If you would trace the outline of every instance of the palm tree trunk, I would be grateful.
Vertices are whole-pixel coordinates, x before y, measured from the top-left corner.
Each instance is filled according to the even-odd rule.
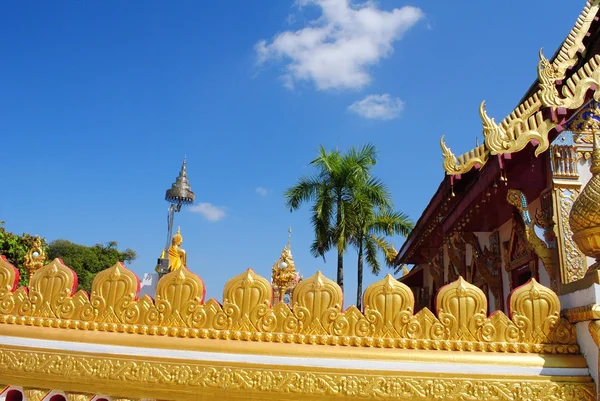
[[[362,310],[362,293],[363,271],[363,245],[362,240],[359,240],[358,255],[358,263],[357,270],[358,274],[357,281],[357,298],[356,305],[359,310]]]
[[[338,248],[337,272],[337,282],[343,292],[344,285],[343,284],[343,250],[342,250]]]
[[[341,249],[338,245],[337,275],[337,283],[340,287],[343,293],[344,286],[343,283],[343,255],[344,249]],[[336,227],[337,230],[340,227],[342,218],[342,210],[341,212],[342,199],[341,194],[338,193],[337,200],[337,204]]]

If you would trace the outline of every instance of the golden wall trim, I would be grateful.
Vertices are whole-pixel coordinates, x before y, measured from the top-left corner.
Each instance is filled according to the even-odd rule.
[[[362,360],[400,363],[417,361],[423,363],[477,365],[490,365],[557,368],[587,368],[587,363],[581,354],[538,353],[530,352],[512,352],[506,348],[501,352],[482,352],[476,347],[465,351],[470,352],[442,352],[438,349],[414,349],[392,350],[382,347],[345,347],[341,346],[333,347],[306,344],[300,347],[294,343],[275,343],[247,341],[215,341],[211,339],[197,339],[162,336],[124,336],[117,333],[99,332],[82,333],[78,331],[24,326],[1,326],[0,335],[25,339],[38,339],[42,337],[47,341],[60,341],[87,344],[101,344],[106,347],[106,353],[110,355],[109,348],[116,346],[127,347],[133,350],[143,348],[154,350],[173,350],[191,352],[202,352],[214,354],[224,353],[240,355],[240,359],[256,356],[274,356],[288,358],[320,358],[342,360]],[[450,351],[457,349],[454,342],[448,342]],[[31,346],[28,350],[33,351],[39,350]]]
[[[357,371],[275,366],[251,366],[215,363],[203,361],[193,362],[148,361],[137,358],[115,356],[98,358],[92,355],[41,351],[34,352],[15,349],[0,349],[0,375],[4,381],[51,389],[59,387],[68,392],[91,392],[111,395],[115,397],[191,400],[207,399],[227,395],[228,399],[245,399],[253,397],[270,400],[279,400],[283,398],[325,400],[329,399],[392,398],[410,400],[459,400],[488,398],[498,400],[595,400],[595,387],[590,377],[478,375],[403,372]]]
[[[588,328],[589,332],[591,335],[595,343],[599,348],[600,346],[600,320],[594,320],[589,323]]]
[[[589,305],[567,309],[562,311],[562,315],[566,317],[571,323],[576,323],[586,321],[596,320],[600,320],[600,304],[592,304]]]
[[[531,300],[516,303],[511,309],[511,318],[499,311],[487,317],[487,298],[481,290],[461,278],[441,288],[436,299],[437,316],[426,307],[414,315],[414,298],[409,288],[389,275],[368,287],[364,295],[364,312],[353,306],[342,312],[343,295],[339,286],[319,272],[296,286],[292,295],[292,308],[281,302],[271,306],[272,290],[269,283],[250,269],[230,280],[225,286],[223,305],[212,299],[204,303],[204,288],[202,280],[187,269],[179,269],[164,276],[158,281],[156,301],[148,296],[137,299],[137,276],[119,263],[95,277],[90,297],[83,291],[73,293],[77,276],[57,259],[35,272],[32,288],[6,292],[0,299],[0,325],[16,325],[169,337],[243,341],[410,349],[475,350],[494,352],[578,353],[574,326],[559,318],[560,306],[556,295],[533,280],[514,291],[511,299]],[[15,288],[6,280],[18,278],[12,265],[0,259],[0,288]],[[528,329],[525,321],[543,323],[543,336]],[[543,316],[537,316],[526,302],[539,303],[544,312]],[[548,294],[540,299],[539,293]]]

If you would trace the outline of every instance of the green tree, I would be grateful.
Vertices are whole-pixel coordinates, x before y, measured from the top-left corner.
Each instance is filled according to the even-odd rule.
[[[23,265],[24,257],[33,243],[34,236],[26,233],[19,235],[7,231],[4,227],[5,222],[0,220],[0,255],[2,255],[6,258],[8,262],[18,268],[20,275],[19,286],[27,286],[28,284],[29,273]],[[46,251],[47,247],[46,240],[41,238],[42,246]]]
[[[136,252],[130,249],[119,251],[117,242],[111,241],[104,245],[99,244],[92,246],[79,245],[63,239],[56,240],[47,245],[46,240],[42,238],[42,246],[49,260],[60,258],[68,266],[74,270],[78,277],[78,289],[83,289],[90,292],[93,279],[98,272],[113,265],[118,261],[131,262],[136,259]],[[32,245],[35,236],[25,233],[19,235],[6,231],[3,221],[0,221],[0,253],[12,264],[19,269],[20,275],[19,286],[28,286],[29,273],[23,265],[24,257]]]
[[[320,145],[318,157],[309,164],[317,168],[317,173],[311,176],[301,177],[297,183],[285,192],[286,205],[292,211],[296,210],[304,203],[312,203],[311,216],[315,237],[311,249],[312,256],[325,258],[325,254],[334,247],[337,248],[337,282],[343,290],[343,256],[351,236],[350,223],[353,214],[352,205],[355,192],[359,183],[367,181],[371,170],[376,162],[376,151],[374,145],[368,144],[359,149],[352,148],[343,156],[338,150],[327,151]]]
[[[365,259],[374,275],[380,274],[381,268],[378,256],[380,251],[384,254],[386,265],[391,266],[396,255],[396,251],[391,243],[387,241],[386,236],[402,235],[406,237],[413,228],[412,222],[402,213],[394,211],[390,194],[382,183],[373,178],[360,185],[355,194],[353,205],[352,231],[351,242],[357,250],[358,255],[357,266],[357,297],[356,304],[357,308],[362,309],[362,290],[364,263]]]
[[[50,243],[48,247],[48,258],[51,260],[55,258],[60,258],[68,266],[75,271],[78,277],[78,289],[84,289],[90,293],[92,282],[97,273],[111,266],[120,261],[129,263],[136,259],[136,252],[130,249],[119,251],[117,242],[111,241],[105,245],[99,244],[92,246],[87,246],[76,244],[64,239],[58,239]]]

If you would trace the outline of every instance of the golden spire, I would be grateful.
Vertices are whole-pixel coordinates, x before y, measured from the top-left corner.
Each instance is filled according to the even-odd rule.
[[[292,230],[290,226],[288,233],[288,243],[283,249],[279,258],[272,267],[272,281],[273,285],[278,292],[279,297],[279,301],[283,301],[284,296],[292,287],[297,279],[298,275],[296,270],[295,265],[291,251],[291,236]]]
[[[579,195],[573,204],[569,219],[570,226],[573,232],[573,239],[584,254],[592,258],[600,259],[600,144],[597,136],[600,126],[599,122],[596,118],[600,117],[600,111],[597,104],[594,100],[590,106],[590,112],[587,117],[585,123],[592,134],[593,141],[592,164],[590,170],[592,176]],[[598,262],[589,269],[598,269]]]

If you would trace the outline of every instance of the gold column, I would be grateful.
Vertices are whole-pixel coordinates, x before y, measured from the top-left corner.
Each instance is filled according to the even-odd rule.
[[[554,221],[556,222],[554,229],[559,260],[560,279],[562,284],[570,283],[581,279],[584,275],[587,269],[587,264],[585,256],[579,249],[572,238],[573,233],[569,223],[569,217],[574,201],[579,195],[581,189],[581,185],[580,181],[559,179],[553,176],[553,192],[552,192]]]
[[[569,221],[572,208],[582,189],[578,165],[579,161],[584,157],[587,161],[591,156],[591,136],[594,113],[590,113],[591,107],[595,107],[595,102],[592,102],[591,106],[582,110],[578,115],[574,117],[567,127],[573,134],[573,144],[564,143],[552,145],[550,151],[552,167],[553,193],[553,210],[555,225],[554,230],[556,235],[561,279],[562,284],[572,283],[584,277],[587,269],[587,259],[572,238],[573,234]]]

